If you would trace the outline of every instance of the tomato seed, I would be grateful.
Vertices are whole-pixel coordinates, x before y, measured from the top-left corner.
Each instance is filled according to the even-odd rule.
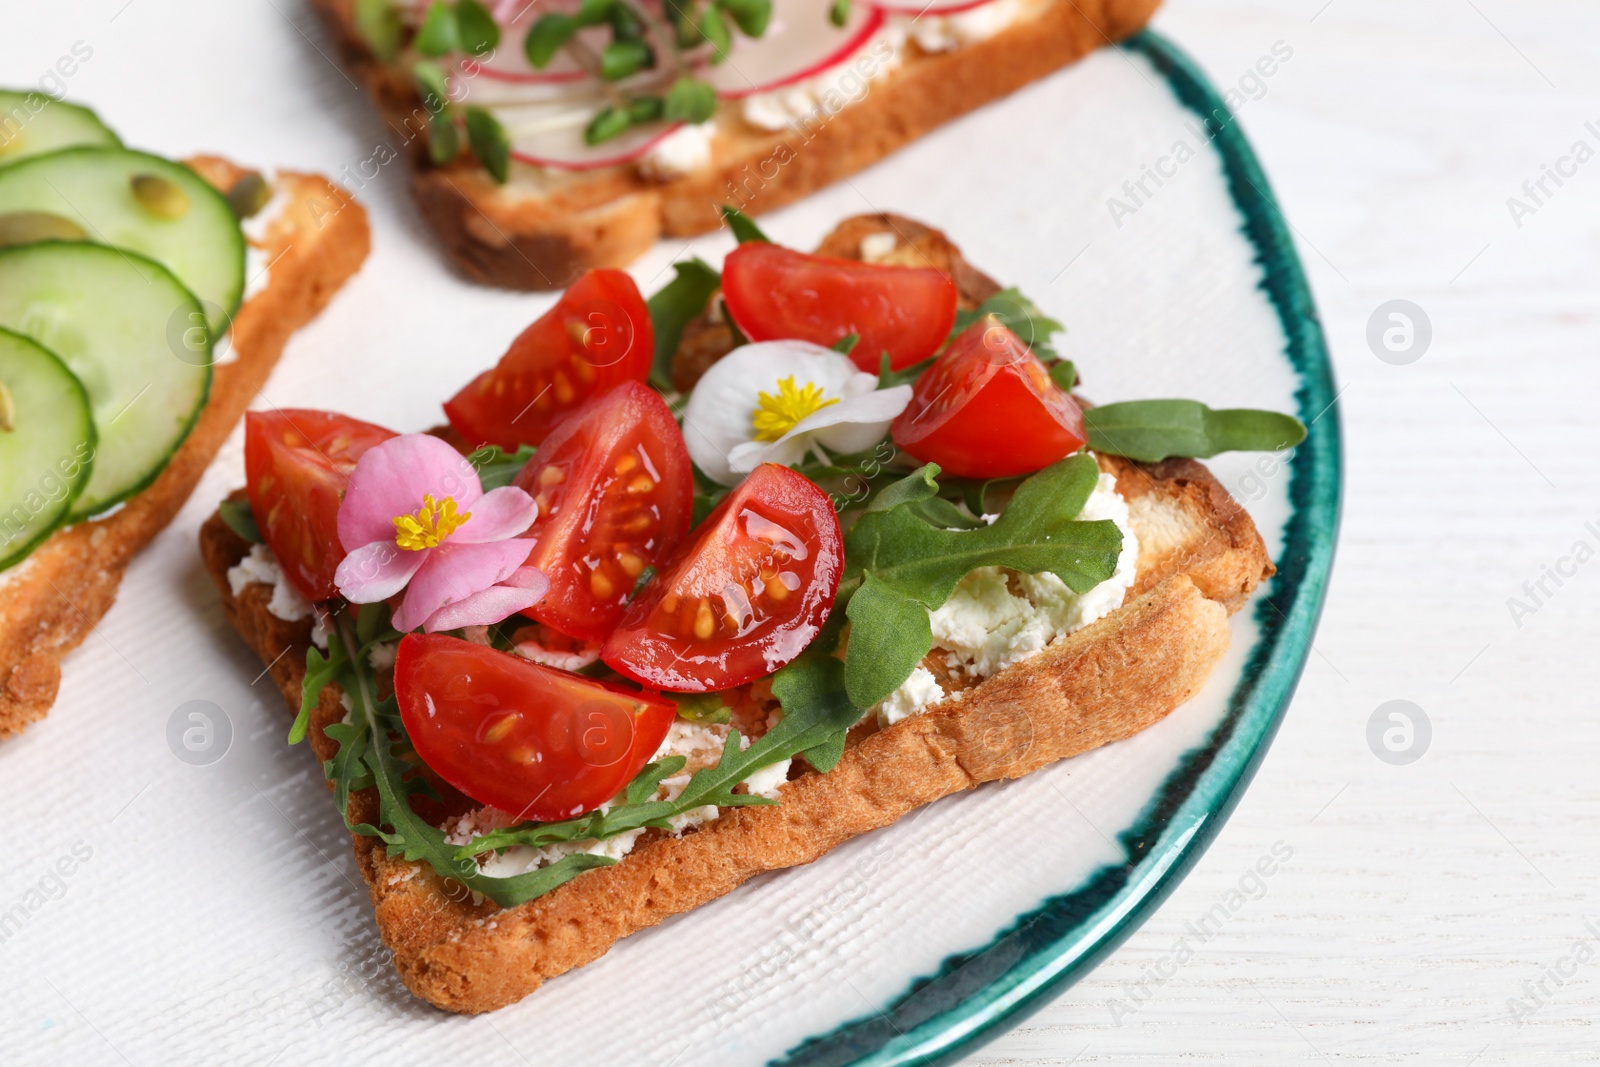
[[[598,568],[591,571],[590,582],[591,591],[595,597],[604,600],[614,595],[615,590],[614,583]]]
[[[503,716],[491,722],[483,732],[482,740],[488,743],[497,743],[505,739],[517,723],[519,716],[513,713]]]
[[[696,637],[705,641],[711,637],[715,629],[715,619],[710,605],[707,600],[703,599],[698,604],[694,620],[693,631]]]

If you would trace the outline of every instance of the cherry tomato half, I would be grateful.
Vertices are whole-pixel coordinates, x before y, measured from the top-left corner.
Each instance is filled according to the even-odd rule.
[[[946,474],[977,478],[1005,477],[1035,472],[1079,450],[1086,442],[1082,411],[1072,397],[1053,383],[1044,365],[1010,330],[992,319],[974,324],[960,334],[916,383],[911,402],[891,426],[894,443],[921,461],[938,463]]]
[[[540,444],[559,420],[592,397],[603,394],[624,381],[644,381],[653,361],[654,336],[647,306],[632,278],[620,270],[601,269],[588,271],[569,287],[553,308],[523,330],[496,366],[480,374],[443,406],[450,423],[473,447],[488,443],[509,450],[523,444]]]
[[[604,639],[616,625],[640,575],[676,548],[690,530],[694,477],[683,437],[664,400],[650,387],[629,381],[577,410],[551,433],[514,481],[537,500],[540,515],[528,532],[537,542],[527,561],[549,577],[550,591],[528,614],[570,636],[592,640]]]
[[[676,714],[676,704],[659,696],[636,692],[535,663],[495,649],[442,634],[409,633],[399,643],[395,666],[395,694],[411,743],[430,769],[472,799],[524,818],[551,822],[580,815],[615,797],[660,747]]]
[[[257,526],[291,584],[310,601],[327,600],[337,595],[333,574],[345,553],[337,532],[337,513],[350,475],[358,459],[370,448],[396,435],[391,430],[333,413],[313,410],[279,409],[245,414],[245,458],[248,497]]]
[[[841,529],[830,497],[812,482],[787,467],[764,463],[731,493],[697,529],[691,541],[672,558],[628,610],[601,650],[602,660],[619,672],[655,688],[688,692],[720,691],[765,676],[794,659],[819,632],[833,605],[843,561]]]
[[[888,351],[892,369],[900,369],[932,356],[948,337],[956,315],[957,293],[953,280],[937,269],[865,263],[797,252],[764,242],[747,242],[726,257],[723,275],[723,294],[733,319],[751,341],[797,338],[829,347],[853,332],[860,337],[850,356],[865,372],[878,373],[881,354]]]

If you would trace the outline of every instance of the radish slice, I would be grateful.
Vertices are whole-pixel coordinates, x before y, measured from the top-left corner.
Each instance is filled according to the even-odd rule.
[[[720,98],[734,99],[781,88],[809,78],[847,61],[882,26],[884,12],[860,2],[853,3],[846,27],[834,27],[828,16],[831,0],[775,0],[772,19],[763,37],[753,39],[736,34],[728,56],[717,65],[705,64],[696,73],[715,87]]]
[[[586,95],[558,103],[499,107],[494,110],[510,140],[512,157],[524,163],[558,170],[586,170],[626,164],[638,159],[682,124],[662,121],[632,128],[600,145],[590,145],[584,139],[584,131],[594,116],[607,105],[606,97]]]
[[[888,13],[918,16],[925,15],[944,15],[964,12],[992,2],[994,0],[928,0],[924,3],[919,0],[887,0],[887,2],[875,2],[875,6]]]

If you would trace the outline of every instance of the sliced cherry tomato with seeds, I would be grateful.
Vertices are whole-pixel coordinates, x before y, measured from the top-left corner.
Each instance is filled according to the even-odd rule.
[[[334,413],[299,408],[246,413],[245,458],[248,497],[257,526],[290,583],[310,601],[327,600],[337,595],[333,574],[346,553],[337,533],[337,514],[350,475],[360,457],[370,448],[397,435],[390,430]]]
[[[619,270],[589,270],[568,288],[556,305],[525,329],[514,341],[496,366],[482,373],[443,406],[451,424],[473,448],[488,443],[510,451],[523,444],[540,444],[560,420],[590,399],[603,394],[625,381],[645,381],[653,360],[654,336],[647,306],[631,276]]]
[[[894,443],[920,461],[937,463],[947,475],[977,478],[1005,477],[1035,472],[1077,451],[1087,442],[1082,413],[1076,401],[1052,381],[1044,365],[1013,332],[992,318],[967,328],[916,382],[912,400],[891,427]]]
[[[675,703],[658,695],[634,691],[535,663],[483,645],[440,634],[409,633],[399,643],[395,665],[395,693],[409,739],[424,762],[445,781],[473,799],[526,819],[554,821],[582,815],[616,796],[659,749],[677,712]]]
[[[815,637],[831,612],[843,564],[841,529],[831,498],[812,482],[788,467],[763,463],[725,499],[631,605],[601,651],[602,660],[619,672],[652,687],[683,692],[725,690],[769,674],[795,658]]]
[[[883,352],[889,353],[891,369],[903,369],[933,355],[948,338],[957,311],[957,292],[953,281],[938,269],[867,263],[798,252],[764,242],[747,242],[726,257],[723,275],[723,295],[733,319],[750,340],[802,339],[828,347],[854,333],[859,338],[850,356],[866,372],[878,373]]]
[[[648,387],[631,381],[577,410],[552,432],[514,481],[537,500],[540,515],[528,532],[536,543],[527,563],[539,567],[551,581],[548,594],[527,614],[572,637],[599,641],[613,630],[639,577],[677,547],[689,531],[693,502],[693,473],[682,434],[662,397]]]

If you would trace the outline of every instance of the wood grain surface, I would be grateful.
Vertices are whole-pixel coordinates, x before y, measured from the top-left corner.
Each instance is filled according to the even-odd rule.
[[[1522,588],[1571,555],[1600,550],[1600,469],[1595,468],[1600,363],[1600,157],[1577,164],[1575,141],[1600,153],[1600,8],[1581,2],[1311,0],[1277,3],[1169,0],[1154,23],[1198,59],[1217,85],[1249,99],[1238,114],[1273,182],[1313,284],[1338,374],[1347,449],[1342,538],[1324,616],[1295,702],[1257,778],[1204,860],[1144,927],[1086,980],[967,1060],[970,1064],[1505,1064],[1600,1062],[1600,895],[1593,667],[1600,624],[1600,569],[1570,559],[1536,602]],[[1401,698],[1422,707],[1434,732],[1426,755],[1409,765],[1386,765],[1367,747],[1366,725],[1380,704]],[[1377,359],[1366,340],[1369,317],[1391,299],[1415,302],[1432,322],[1432,344],[1412,363],[1396,366]],[[1282,841],[1294,855],[1205,942],[1188,932]],[[1249,78],[1256,62],[1281,40],[1294,52],[1270,78]],[[1522,189],[1571,154],[1561,186],[1547,179],[1542,207]],[[1511,196],[1536,209],[1513,219]],[[1194,956],[1172,963],[1186,935]]]

